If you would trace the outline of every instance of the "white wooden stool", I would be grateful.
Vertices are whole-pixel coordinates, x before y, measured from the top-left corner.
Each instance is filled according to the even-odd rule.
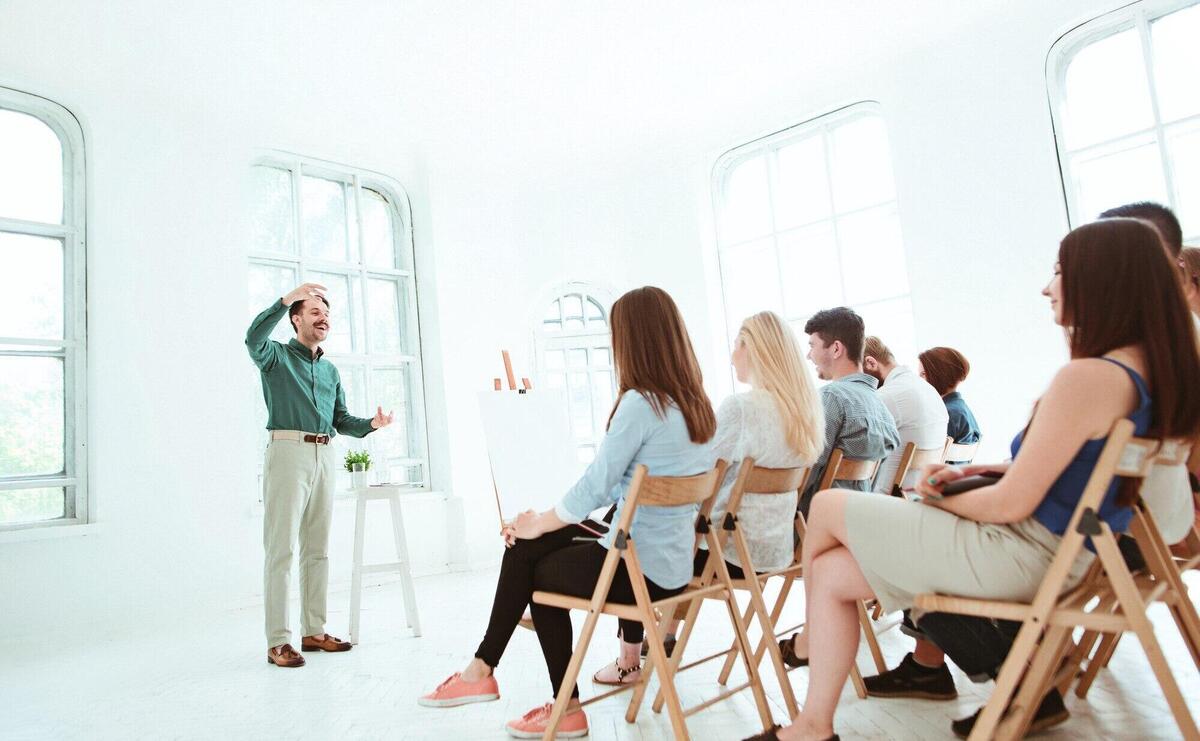
[[[419,637],[421,633],[402,515],[400,498],[402,493],[415,491],[409,487],[385,485],[351,489],[350,493],[356,498],[355,528],[350,609],[350,642],[356,645],[359,641],[359,631],[363,575],[384,572],[400,572],[407,624],[415,636]],[[389,501],[397,561],[392,563],[372,564],[363,565],[366,505],[368,501],[384,499]]]

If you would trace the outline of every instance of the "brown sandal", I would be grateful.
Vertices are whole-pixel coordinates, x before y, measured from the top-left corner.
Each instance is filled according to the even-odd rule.
[[[618,675],[617,681],[607,680],[599,678],[599,671],[592,676],[595,683],[611,686],[623,686],[636,683],[636,681],[640,681],[640,677],[636,680],[626,681],[627,677],[636,672],[640,672],[642,667],[640,665],[630,668],[624,668],[614,662]]]

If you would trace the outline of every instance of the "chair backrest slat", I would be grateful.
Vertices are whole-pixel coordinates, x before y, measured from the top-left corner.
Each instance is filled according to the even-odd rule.
[[[943,459],[944,462],[953,463],[969,463],[973,461],[977,454],[981,441],[960,444],[952,442],[952,438],[948,438],[949,441],[946,447]]]
[[[808,475],[809,469],[804,467],[779,469],[762,467],[753,464],[753,458],[747,458],[743,465],[749,462],[751,467],[744,486],[744,492],[764,495],[793,493],[802,488]]]
[[[699,504],[714,494],[728,465],[723,461],[719,461],[717,467],[702,474],[684,477],[667,477],[645,476],[636,497],[637,506],[679,506],[691,504]]]
[[[843,457],[833,477],[833,481],[868,481],[874,478],[881,462],[877,460],[854,460]]]

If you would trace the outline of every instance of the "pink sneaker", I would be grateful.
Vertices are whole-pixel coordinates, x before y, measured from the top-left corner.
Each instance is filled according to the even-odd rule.
[[[455,673],[443,682],[431,693],[419,698],[418,703],[423,706],[430,707],[451,707],[474,703],[491,701],[499,699],[498,683],[493,675],[476,682],[468,682],[462,679],[460,673]]]
[[[517,738],[527,738],[531,739],[542,738],[548,728],[553,706],[551,702],[530,711],[520,718],[506,723],[506,728],[510,736]],[[588,735],[588,725],[585,713],[581,709],[564,715],[556,731],[555,738],[576,738]]]

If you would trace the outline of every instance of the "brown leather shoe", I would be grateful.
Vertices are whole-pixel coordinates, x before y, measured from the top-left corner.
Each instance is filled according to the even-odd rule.
[[[304,658],[296,652],[290,644],[283,644],[283,645],[269,649],[267,653],[267,659],[268,663],[281,667],[288,668],[295,668],[304,666],[306,662]]]
[[[352,647],[351,643],[340,639],[326,633],[321,640],[311,636],[302,637],[302,652],[315,651],[338,652],[349,651]]]

